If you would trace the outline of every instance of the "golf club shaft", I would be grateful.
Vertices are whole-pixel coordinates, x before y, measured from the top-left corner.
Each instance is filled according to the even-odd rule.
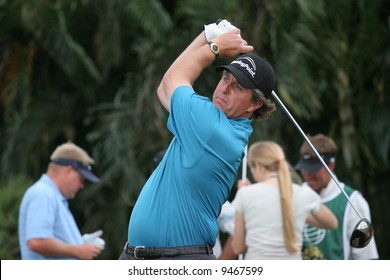
[[[247,177],[247,151],[248,147],[246,144],[245,148],[245,152],[242,165],[242,180],[246,179]]]
[[[248,145],[246,145],[245,148],[244,156],[242,164],[242,178],[241,176],[242,180],[243,180],[247,178],[247,155]],[[243,254],[239,254],[238,256],[238,260],[242,260],[244,259],[244,255]]]
[[[287,115],[302,135],[307,143],[311,148],[317,157],[330,175],[336,184],[337,186],[344,195],[360,219],[364,219],[363,218],[351,201],[348,195],[345,191],[340,185],[336,177],[330,169],[314,146],[301,128],[290,113],[283,103],[274,91],[272,91],[272,94],[275,99],[282,108]]]

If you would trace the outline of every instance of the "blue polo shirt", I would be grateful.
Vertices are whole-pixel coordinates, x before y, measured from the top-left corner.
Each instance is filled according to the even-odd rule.
[[[171,99],[170,113],[167,126],[174,136],[163,159],[144,186],[140,194],[130,217],[128,236],[128,243],[133,246],[158,247],[164,247],[198,245],[208,244],[214,246],[218,232],[217,219],[223,205],[228,198],[233,185],[250,135],[252,131],[251,120],[246,118],[230,119],[207,98],[196,94],[191,87],[181,86],[176,89]]]
[[[53,238],[63,242],[72,244],[79,245],[84,243],[83,239],[72,214],[69,209],[67,200],[60,192],[48,176],[45,173],[40,179],[27,190],[22,200],[19,211],[19,243],[21,251],[21,255],[22,259],[35,260],[64,259],[73,259],[67,258],[47,257],[30,250],[27,245],[27,241],[34,238]]]

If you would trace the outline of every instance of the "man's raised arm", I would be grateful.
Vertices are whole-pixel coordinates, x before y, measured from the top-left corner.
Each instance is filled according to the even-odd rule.
[[[180,86],[192,86],[203,70],[213,62],[217,56],[211,49],[211,47],[206,40],[206,37],[203,30],[181,54],[170,67],[165,74],[161,82],[157,91],[158,96],[163,106],[170,112],[170,99],[175,89]],[[253,51],[253,47],[247,44],[247,42],[241,37],[239,28],[233,28],[235,29],[219,35],[214,38],[213,41],[219,48],[219,56],[224,57],[235,57],[242,53],[250,52]]]

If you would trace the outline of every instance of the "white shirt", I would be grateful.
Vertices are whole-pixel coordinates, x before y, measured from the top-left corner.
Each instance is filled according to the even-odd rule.
[[[297,259],[302,259],[301,252],[291,254],[287,249],[285,245],[279,187],[274,185],[270,185],[262,183],[258,183],[239,189],[233,202],[234,208],[243,216],[246,230],[246,241],[247,251],[245,254],[245,259]],[[302,187],[293,183],[293,202],[295,230],[297,241],[297,247],[302,249],[302,231],[308,215],[319,211],[321,202],[318,194],[308,187]]]
[[[227,200],[222,206],[220,215],[219,215],[218,219],[218,223],[219,231],[222,232],[230,234],[228,235],[233,235],[234,231],[234,222],[235,210],[231,203]],[[215,245],[213,248],[214,255],[215,255],[217,259],[221,254],[222,252],[222,248],[219,236],[219,234],[218,234]]]

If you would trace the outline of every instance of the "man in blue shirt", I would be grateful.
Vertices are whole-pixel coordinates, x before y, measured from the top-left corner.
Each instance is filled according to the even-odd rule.
[[[42,175],[38,181],[28,188],[21,202],[19,213],[19,241],[22,259],[33,260],[66,259],[92,259],[96,257],[100,254],[104,241],[96,235],[94,241],[86,243],[78,228],[73,216],[69,209],[67,200],[74,198],[76,194],[84,185],[84,179],[97,184],[99,180],[91,171],[91,164],[95,163],[84,150],[72,143],[66,143],[57,147],[51,156],[51,161],[48,166],[47,173]]]
[[[218,234],[217,219],[234,183],[252,128],[251,123],[252,119],[266,119],[275,108],[274,104],[268,99],[274,86],[274,71],[269,63],[255,54],[245,54],[240,56],[229,65],[217,67],[217,71],[223,71],[221,79],[214,92],[212,102],[207,98],[197,94],[192,86],[203,70],[213,62],[217,56],[226,57],[236,57],[241,54],[253,51],[252,47],[241,37],[239,28],[232,27],[227,31],[217,32],[216,36],[208,36],[207,29],[198,36],[176,60],[166,72],[157,91],[160,102],[169,113],[168,128],[174,136],[161,162],[143,187],[130,218],[127,243],[119,259],[215,259],[212,250]]]

